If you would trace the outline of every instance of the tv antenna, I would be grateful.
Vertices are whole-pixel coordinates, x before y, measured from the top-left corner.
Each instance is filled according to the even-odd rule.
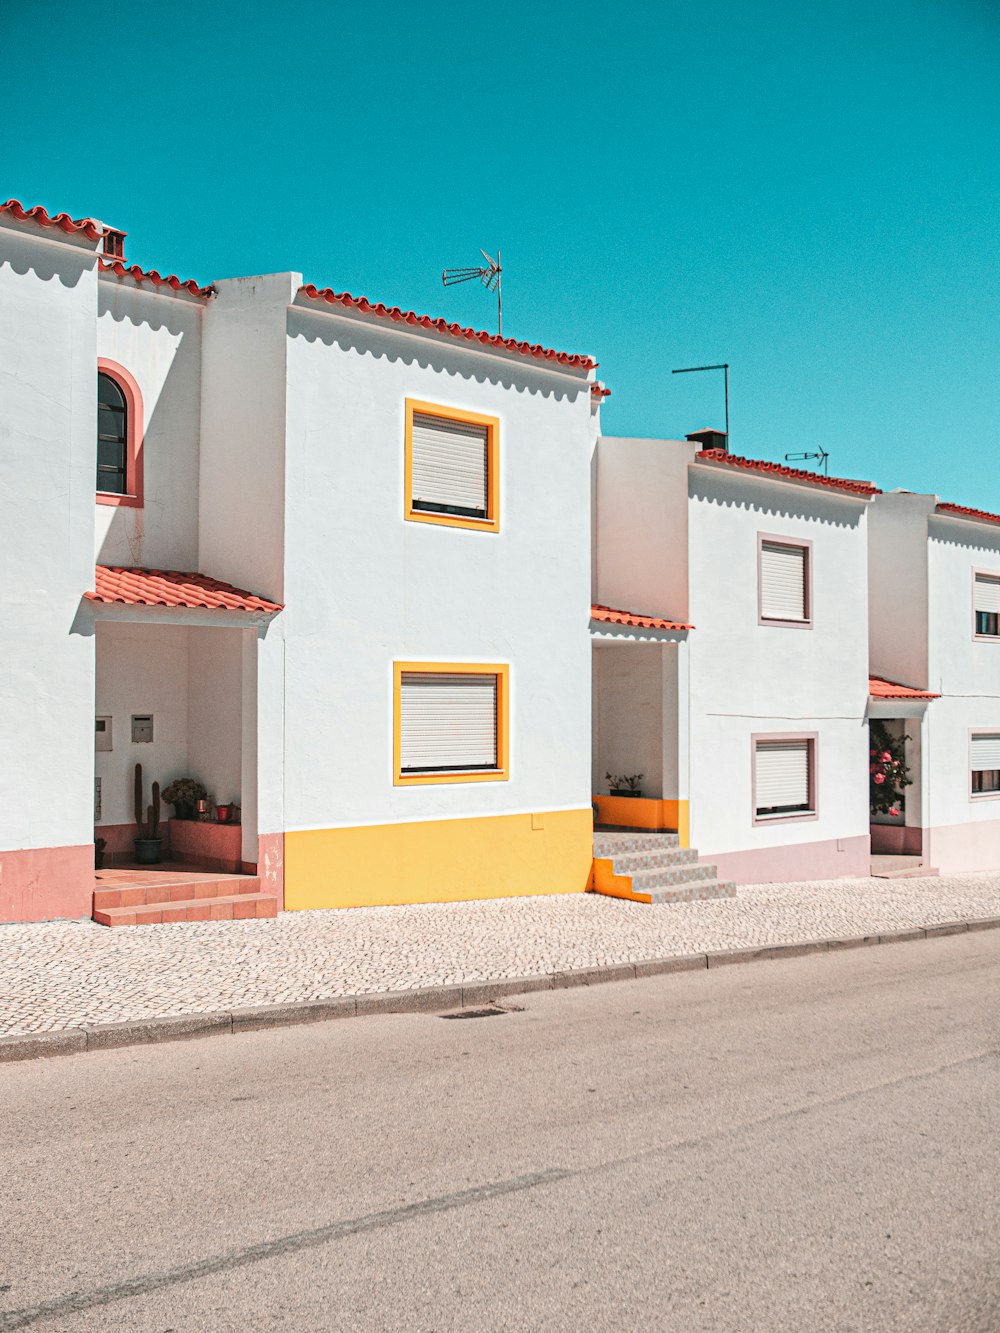
[[[447,287],[479,278],[484,287],[490,292],[496,291],[498,299],[498,318],[499,334],[502,338],[502,269],[499,249],[495,260],[483,250],[479,249],[487,265],[460,268],[444,269],[442,276],[443,285]]]
[[[813,460],[818,462],[823,471],[824,476],[828,476],[828,464],[829,454],[821,444],[818,447],[818,452],[813,452],[791,453],[784,455],[786,461],[800,460],[805,461]]]
[[[725,430],[728,446],[729,432],[729,379],[728,375],[729,363],[722,363],[713,365],[674,369],[671,374],[684,373],[690,373],[723,369],[725,378]]]

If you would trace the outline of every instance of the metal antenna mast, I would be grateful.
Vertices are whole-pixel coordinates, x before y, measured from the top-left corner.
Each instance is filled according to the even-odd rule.
[[[723,369],[725,377],[725,430],[728,444],[729,430],[729,363],[723,363],[714,365],[675,369],[671,373],[690,373]]]
[[[818,452],[811,452],[791,453],[784,455],[785,461],[802,460],[816,460],[823,469],[824,476],[828,476],[828,464],[829,454],[822,445],[818,445]]]
[[[442,279],[443,285],[447,287],[475,279],[479,279],[488,292],[496,291],[498,299],[498,318],[499,334],[502,338],[502,274],[501,259],[499,250],[495,260],[480,248],[487,265],[470,267],[447,269],[443,270]]]

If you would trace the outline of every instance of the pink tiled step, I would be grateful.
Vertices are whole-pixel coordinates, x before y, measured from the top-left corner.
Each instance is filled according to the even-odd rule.
[[[95,922],[108,926],[125,926],[180,922],[275,918],[277,914],[277,899],[271,895],[249,891],[221,896],[205,895],[184,900],[161,900],[150,903],[99,907],[95,904],[93,915]],[[188,891],[197,886],[187,885]]]
[[[94,889],[94,911],[101,910],[160,905],[172,903],[258,894],[262,893],[260,878],[252,876],[230,876],[215,878],[207,876],[203,878],[179,878],[175,881],[168,879],[146,884],[122,884]]]

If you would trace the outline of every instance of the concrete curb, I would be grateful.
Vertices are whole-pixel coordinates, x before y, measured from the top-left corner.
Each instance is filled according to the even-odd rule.
[[[343,1018],[393,1013],[432,1013],[488,1005],[509,997],[538,991],[587,986],[722,966],[794,958],[835,950],[914,941],[983,930],[1000,929],[1000,916],[942,923],[865,936],[833,938],[664,957],[619,964],[447,986],[439,986],[234,1009],[230,1011],[163,1017],[81,1027],[55,1032],[0,1037],[0,1063],[200,1037],[220,1033],[236,1033]]]

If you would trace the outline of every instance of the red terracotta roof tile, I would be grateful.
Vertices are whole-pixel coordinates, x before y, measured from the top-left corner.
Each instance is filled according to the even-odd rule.
[[[369,302],[365,297],[356,298],[348,293],[338,293],[329,288],[319,289],[313,284],[305,284],[299,292],[309,298],[357,310],[411,326],[434,330],[467,340],[568,366],[589,369],[596,367],[598,363],[590,356],[564,353],[533,344],[475,330],[453,323],[378,303]]]
[[[936,507],[936,513],[950,516],[961,517],[991,523],[1000,524],[1000,516],[989,512],[950,503],[939,502]]]
[[[904,700],[908,699],[927,700],[932,700],[940,697],[940,695],[926,692],[880,678],[869,677],[869,696],[874,699],[895,699]]]
[[[155,270],[146,271],[134,264],[128,267],[120,261],[107,262],[101,261],[98,266],[101,272],[115,275],[119,278],[130,278],[137,283],[148,281],[157,286],[166,285],[175,290],[184,290],[195,296],[209,297],[215,294],[215,288],[211,286],[203,287],[193,280],[184,281],[172,274],[163,276]]]
[[[283,609],[281,605],[263,599],[229,584],[202,574],[153,569],[96,566],[95,590],[84,595],[92,602],[202,609],[249,611],[271,614]]]
[[[606,606],[596,604],[591,606],[591,619],[602,623],[617,624],[639,628],[680,631],[691,630],[695,626],[662,619],[650,617],[634,612],[613,609]]]
[[[591,396],[596,399],[601,400],[611,396],[611,390],[604,385],[602,381],[596,381],[591,386]]]
[[[780,480],[809,483],[830,489],[836,489],[863,497],[873,496],[882,493],[872,482],[830,477],[766,461],[749,459],[730,454],[725,449],[700,450],[695,457],[698,461],[724,464],[746,470],[756,471]]]
[[[103,236],[105,229],[101,223],[91,218],[75,220],[65,213],[50,215],[42,205],[26,208],[15,198],[0,204],[0,214],[9,213],[16,221],[31,221],[43,227],[57,227],[68,234],[80,233],[92,240],[96,240]]]

